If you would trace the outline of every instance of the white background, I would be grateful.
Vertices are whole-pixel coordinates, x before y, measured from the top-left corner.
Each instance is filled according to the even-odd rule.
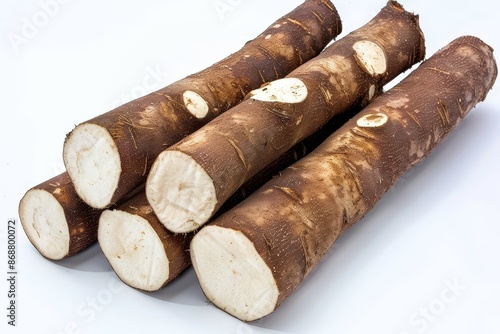
[[[500,221],[499,216],[500,88],[497,84],[486,100],[477,106],[458,128],[422,163],[407,173],[366,217],[341,237],[322,262],[299,288],[275,313],[257,322],[245,324],[215,308],[206,301],[191,269],[161,291],[149,295],[124,286],[113,273],[97,245],[68,260],[53,263],[41,257],[31,245],[18,224],[18,304],[16,329],[7,325],[7,278],[0,278],[0,331],[11,333],[98,333],[125,332],[198,333],[386,333],[393,334],[434,333],[500,333]],[[0,267],[7,276],[7,219],[17,217],[17,206],[25,190],[63,171],[61,152],[65,135],[77,124],[109,110],[113,107],[202,69],[236,50],[302,1],[250,0],[129,1],[29,0],[0,0],[0,52],[1,160],[0,169],[1,231]],[[406,9],[419,14],[429,56],[456,37],[466,34],[476,35],[495,48],[500,49],[498,3],[492,0],[463,1],[401,0]],[[368,21],[385,5],[385,1],[335,0],[335,4],[343,20],[344,35]],[[12,38],[24,38],[21,44],[12,43]],[[45,3],[59,4],[49,11]],[[26,30],[31,23],[36,29]]]

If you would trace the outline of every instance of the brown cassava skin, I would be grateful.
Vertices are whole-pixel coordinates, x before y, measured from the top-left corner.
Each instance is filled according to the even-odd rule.
[[[336,115],[329,120],[328,123],[306,139],[295,145],[244,183],[221,207],[214,215],[215,218],[227,211],[246,198],[252,193],[281,172],[285,168],[304,157],[315,149],[335,131],[337,130],[351,118],[359,112],[361,108],[354,108],[340,114]],[[381,91],[375,93],[379,95]]]
[[[217,199],[217,203],[212,214],[246,181],[295,144],[316,131],[334,115],[341,113],[355,106],[365,105],[371,99],[370,89],[377,91],[385,84],[423,58],[425,53],[424,38],[418,24],[418,17],[406,11],[397,3],[391,1],[369,23],[332,44],[318,56],[290,73],[285,77],[300,79],[308,89],[306,100],[299,103],[266,102],[249,98],[173,146],[167,149],[171,151],[178,150],[188,155],[204,169],[213,181]],[[372,75],[360,65],[352,46],[359,41],[370,41],[378,45],[385,53],[387,69],[383,73]]]
[[[282,77],[306,61],[314,57],[335,37],[341,32],[341,22],[337,12],[329,0],[309,0],[275,22],[259,36],[245,44],[240,50],[208,68],[174,83],[164,88],[126,104],[86,122],[106,128],[114,140],[121,158],[121,173],[118,185],[109,204],[115,203],[146,181],[147,173],[158,154],[166,148],[193,132],[217,116],[243,100],[247,93],[267,82]],[[183,101],[183,93],[188,90],[195,92],[205,100],[209,107],[208,114],[199,119],[189,112]]]
[[[219,210],[216,215],[217,216],[227,211],[239,203],[285,168],[302,158],[319,146],[327,137],[341,126],[352,116],[359,112],[358,108],[334,117],[322,128],[318,131],[286,152],[275,161],[249,180],[233,194]],[[162,287],[166,286],[170,282],[191,265],[191,261],[189,253],[189,245],[196,232],[177,234],[170,232],[157,218],[148,202],[144,190],[130,199],[117,206],[114,210],[120,210],[144,218],[151,226],[162,241],[165,253],[169,261],[169,277],[164,283]],[[127,282],[128,280],[118,275],[122,281]]]
[[[399,84],[378,98],[330,137],[311,154],[288,168],[240,204],[214,221],[212,225],[240,231],[253,243],[257,251],[272,272],[279,290],[279,296],[276,307],[284,301],[318,263],[341,233],[358,221],[378,202],[383,195],[403,173],[426,157],[459,123],[476,104],[484,99],[493,85],[497,75],[497,69],[491,48],[476,37],[466,36],[457,39],[431,57]],[[367,121],[381,121],[387,116],[386,122],[373,127],[359,126]]]
[[[51,194],[59,203],[64,211],[70,237],[69,244],[69,251],[63,258],[72,256],[80,252],[96,242],[99,217],[102,211],[90,207],[79,198],[75,190],[68,174],[64,172],[30,189],[27,193],[36,189],[43,190]],[[36,242],[29,240],[41,254],[42,256],[47,257],[36,245]],[[24,229],[26,229],[24,219],[20,211],[21,223]],[[59,231],[53,231],[54,235]],[[61,260],[51,258],[51,260]]]

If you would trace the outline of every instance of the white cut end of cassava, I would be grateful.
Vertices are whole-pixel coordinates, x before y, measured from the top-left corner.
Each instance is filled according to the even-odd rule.
[[[388,115],[381,113],[372,113],[374,114],[369,114],[363,116],[357,120],[357,124],[359,127],[370,128],[380,127],[387,123],[388,119]]]
[[[195,92],[187,90],[183,94],[183,100],[186,107],[191,114],[200,119],[205,117],[209,111],[209,107],[205,99]]]
[[[356,42],[353,46],[354,51],[355,49],[355,57],[357,58],[358,62],[365,72],[373,76],[380,75],[385,73],[387,69],[387,63],[386,56],[384,50],[380,46],[373,42],[366,40]]]
[[[187,233],[195,230],[208,221],[212,215],[217,201],[215,187],[212,179],[205,169],[187,154],[173,150],[166,150],[159,155],[152,167],[146,183],[146,194],[149,202],[158,218],[166,228],[175,233]]]
[[[297,103],[303,102],[306,98],[308,94],[308,90],[305,84],[300,79],[294,78],[284,78],[273,81],[266,85],[258,89],[256,89],[250,92],[251,98],[257,100],[266,102]]]
[[[111,204],[112,198],[118,186],[119,180],[121,173],[121,161],[119,153],[115,143],[109,132],[103,127],[93,124],[85,123],[76,127],[68,137],[64,145],[64,160],[67,171],[73,182],[76,191],[80,198],[90,206],[99,209],[105,208]]]
[[[19,209],[20,219],[27,236],[30,241],[41,254],[47,258],[54,260],[59,260],[65,257],[69,251],[70,237],[68,225],[64,210],[61,205],[51,193],[40,189],[33,189],[28,191],[21,201]]]
[[[231,229],[215,226],[207,226],[198,232],[193,239],[191,245],[191,258],[199,283],[208,299],[218,307],[241,320],[246,321],[253,321],[272,313],[276,307],[279,291],[271,270],[256,250],[254,244],[241,232]]]
[[[169,260],[166,254],[164,247],[160,238],[148,221],[140,216],[131,214],[120,210],[106,210],[101,215],[98,230],[98,239],[101,249],[115,272],[123,282],[132,287],[146,291],[155,291],[163,287],[169,276]]]

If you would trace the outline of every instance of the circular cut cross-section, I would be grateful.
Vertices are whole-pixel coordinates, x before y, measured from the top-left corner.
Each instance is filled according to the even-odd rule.
[[[149,202],[159,220],[166,228],[175,233],[185,233],[195,230],[205,223],[212,215],[217,202],[215,189],[213,181],[204,168],[188,155],[179,151],[167,150],[160,154],[153,165],[149,174],[146,185],[146,194]]]
[[[20,203],[19,212],[21,221],[26,234],[30,241],[41,254],[45,257],[54,260],[59,260],[65,257],[69,251],[70,237],[65,213],[62,207],[55,197],[50,193],[44,190],[38,189],[32,189],[25,194]]]
[[[107,210],[102,213],[99,223],[98,234],[98,239],[101,249],[115,272],[123,282],[137,289],[148,291],[155,291],[161,288],[167,280],[169,275],[169,261],[161,240],[158,235],[148,222],[142,217],[118,210],[111,211]]]
[[[102,209],[109,206],[113,195],[117,188],[121,172],[121,160],[118,150],[112,137],[105,128],[94,124],[85,123],[76,127],[67,138],[64,147],[63,157],[67,171],[74,185],[76,191],[80,198],[90,206],[96,208]]]
[[[231,229],[214,226],[207,226],[195,235],[191,244],[191,255],[192,263],[201,286],[208,299],[218,307],[241,320],[246,321],[253,321],[270,314],[276,307],[279,291],[271,270],[256,250],[253,243],[241,232]]]

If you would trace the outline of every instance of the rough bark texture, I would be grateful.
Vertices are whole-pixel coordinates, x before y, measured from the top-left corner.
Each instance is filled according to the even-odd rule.
[[[169,260],[169,274],[163,283],[154,288],[145,289],[143,285],[137,284],[113,265],[121,260],[126,261],[124,256],[120,259],[116,259],[117,255],[99,240],[104,254],[120,279],[127,285],[141,290],[152,291],[161,289],[174,279],[191,265],[189,246],[195,232],[183,234],[175,234],[166,229],[157,218],[147,200],[145,192],[140,192],[132,198],[117,206],[112,211],[122,211],[134,216],[139,216],[147,221],[161,240],[163,244],[163,252]],[[348,112],[335,116],[323,127],[305,140],[296,145],[240,187],[219,210],[215,217],[227,211],[239,203],[285,168],[302,158],[319,146],[325,139],[357,113],[360,109],[353,109]],[[136,243],[127,246],[123,245],[123,253],[135,251],[142,252],[142,262],[146,262],[153,258],[164,254],[159,254],[160,250],[153,254],[149,253],[148,245],[143,246],[140,240]],[[102,214],[100,221],[99,235],[104,232],[102,225],[107,223]],[[123,224],[133,224],[132,219],[123,222]],[[114,231],[115,234],[123,234],[119,232]]]
[[[293,163],[304,157],[315,149],[327,138],[361,110],[359,106],[337,115],[336,115],[329,120],[327,124],[322,127],[316,132],[287,151],[259,172],[249,179],[218,209],[213,218],[215,218],[224,213],[242,201],[259,188]],[[378,96],[382,91],[374,93]]]
[[[99,217],[102,211],[91,208],[79,198],[71,182],[69,175],[65,172],[30,189],[20,201],[19,212],[21,223],[30,241],[43,256],[53,260],[58,260],[75,255],[97,241],[97,232]],[[67,244],[63,247],[68,250],[55,257],[50,255],[46,252],[56,240],[62,238],[67,239]],[[55,205],[59,205],[62,210],[63,214],[59,215],[55,212],[46,210],[47,203],[40,199],[36,192],[40,193],[52,200]]]
[[[201,72],[196,73],[155,92],[126,104],[83,124],[94,124],[107,129],[117,148],[121,163],[121,169],[118,183],[110,202],[99,206],[103,208],[118,201],[135,188],[144,183],[151,164],[160,152],[243,100],[247,93],[267,82],[284,76],[292,70],[318,54],[329,42],[341,32],[341,22],[333,5],[327,0],[309,0],[278,20],[254,40],[247,42],[242,49]],[[73,181],[78,177],[67,168]],[[77,192],[83,197],[80,188],[76,186]],[[68,136],[67,142],[74,132],[73,130]],[[68,156],[66,144],[64,156]],[[68,167],[68,162],[65,157],[65,162]]]
[[[391,1],[369,23],[332,44],[314,59],[301,66],[282,79],[252,92],[248,99],[163,152],[153,166],[146,185],[146,192],[153,208],[162,222],[171,229],[170,216],[163,218],[163,214],[183,205],[175,203],[165,208],[163,204],[168,201],[161,197],[178,181],[172,181],[159,160],[178,150],[188,156],[208,174],[213,183],[216,199],[212,214],[247,180],[295,144],[314,132],[333,116],[357,105],[366,105],[382,86],[423,58],[425,51],[423,35],[418,24],[418,17],[404,10],[398,3]],[[195,196],[191,196],[190,203],[184,203],[187,211],[192,211],[191,204],[201,200]],[[195,222],[198,217],[187,217]],[[163,172],[165,179],[160,179]],[[279,85],[283,87],[271,88]]]
[[[279,290],[279,296],[276,307],[284,301],[321,259],[341,233],[358,221],[373,207],[396,180],[411,167],[426,157],[459,123],[476,104],[484,99],[493,85],[497,75],[497,69],[491,48],[476,37],[465,36],[457,39],[439,51],[395,87],[379,97],[305,158],[288,168],[240,204],[214,221],[210,226],[239,231],[252,242],[260,256],[272,272]],[[192,248],[193,263],[198,255]],[[217,264],[224,265],[224,260],[220,259]],[[196,238],[205,230],[201,229]],[[197,272],[201,282],[201,273]]]

